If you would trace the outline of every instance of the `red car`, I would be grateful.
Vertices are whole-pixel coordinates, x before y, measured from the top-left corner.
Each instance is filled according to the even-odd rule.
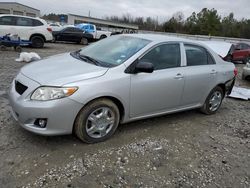
[[[233,62],[237,61],[241,61],[246,64],[250,59],[250,45],[245,43],[239,43],[235,45],[232,45],[226,58],[229,61]]]

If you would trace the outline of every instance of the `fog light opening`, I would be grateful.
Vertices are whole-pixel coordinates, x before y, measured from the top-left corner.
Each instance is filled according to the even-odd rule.
[[[40,127],[41,128],[45,128],[47,124],[47,119],[43,118],[39,118],[38,120],[37,118],[34,124]]]

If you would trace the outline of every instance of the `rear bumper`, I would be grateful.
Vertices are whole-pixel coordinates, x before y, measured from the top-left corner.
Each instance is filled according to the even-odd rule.
[[[230,95],[234,86],[235,82],[235,76],[234,78],[230,80],[225,83],[225,96],[226,96]]]

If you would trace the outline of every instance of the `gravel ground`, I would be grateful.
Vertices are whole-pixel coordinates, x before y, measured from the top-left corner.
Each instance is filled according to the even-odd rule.
[[[201,114],[198,110],[188,111],[121,125],[114,136],[106,142],[90,145],[82,143],[73,136],[44,137],[35,135],[22,129],[11,117],[9,104],[6,93],[12,80],[19,70],[26,63],[20,63],[13,61],[19,54],[9,49],[9,51],[0,52],[0,183],[0,187],[130,187],[235,187],[239,188],[250,187],[250,122],[249,118],[250,110],[250,102],[226,98],[217,114],[209,116]],[[23,51],[34,51],[43,57],[78,49],[81,45],[65,44],[47,44],[44,49],[33,49],[27,48]],[[236,84],[250,89],[250,82],[242,81],[240,76],[243,65],[237,65],[239,73]]]

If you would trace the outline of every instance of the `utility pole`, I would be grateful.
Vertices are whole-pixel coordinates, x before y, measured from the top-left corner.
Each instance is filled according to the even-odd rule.
[[[88,16],[89,18],[90,16],[90,11],[89,9]]]

